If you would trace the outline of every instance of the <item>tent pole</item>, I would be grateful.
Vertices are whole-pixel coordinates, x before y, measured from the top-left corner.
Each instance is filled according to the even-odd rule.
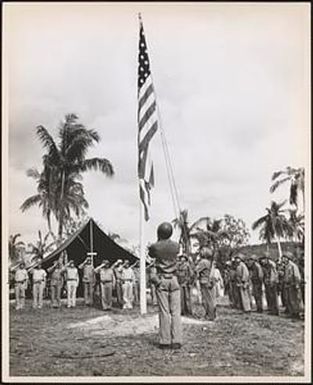
[[[140,205],[140,310],[142,315],[147,313],[146,289],[146,262],[145,258],[144,239],[144,213],[143,206],[141,201],[139,201]]]
[[[93,224],[91,219],[90,221],[90,228],[89,226],[90,232],[90,249],[92,262],[92,266],[94,266],[94,262],[93,249]]]

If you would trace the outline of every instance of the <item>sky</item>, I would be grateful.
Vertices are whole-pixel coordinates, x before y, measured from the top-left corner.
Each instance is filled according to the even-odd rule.
[[[34,167],[40,169],[43,151],[35,132],[36,125],[42,124],[55,136],[60,121],[69,113],[76,113],[86,127],[98,130],[102,141],[92,148],[88,155],[108,158],[112,163],[116,174],[112,180],[95,171],[84,175],[85,193],[90,206],[88,214],[101,224],[104,230],[118,233],[131,244],[139,243],[139,200],[137,172],[137,62],[139,30],[137,14],[141,12],[145,30],[152,73],[160,115],[160,122],[168,142],[181,208],[188,209],[191,222],[203,216],[218,218],[227,213],[243,219],[249,228],[254,221],[264,214],[272,199],[280,201],[288,197],[287,186],[273,194],[269,192],[272,173],[288,166],[297,167],[306,166],[309,158],[310,106],[309,95],[309,54],[310,34],[309,5],[303,3],[47,3],[6,3],[4,9],[4,30],[8,135],[8,214],[9,234],[20,233],[25,242],[36,241],[39,228],[46,234],[47,227],[38,207],[22,213],[19,208],[25,199],[37,192],[35,182],[26,176],[26,169]],[[153,141],[152,153],[155,171],[155,187],[152,192],[151,220],[144,225],[144,242],[155,241],[157,225],[164,221],[171,221],[175,216],[170,193],[161,141],[159,133]],[[258,232],[251,232],[251,243],[258,243]]]

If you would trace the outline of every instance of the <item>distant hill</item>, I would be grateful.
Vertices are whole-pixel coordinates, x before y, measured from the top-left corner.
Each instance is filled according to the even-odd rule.
[[[263,253],[267,252],[268,248],[267,244],[256,244],[254,245],[250,245],[244,246],[239,250],[242,252],[247,255],[255,254],[260,257]],[[291,252],[295,255],[296,259],[300,259],[301,257],[302,247],[301,243],[289,242],[282,242],[281,244],[282,252],[287,251]],[[277,243],[272,243],[269,247],[269,252],[274,261],[278,259],[278,250]]]

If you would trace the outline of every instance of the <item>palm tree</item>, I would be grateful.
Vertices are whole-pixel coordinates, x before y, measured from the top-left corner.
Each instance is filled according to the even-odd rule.
[[[54,237],[51,225],[51,213],[55,212],[54,203],[55,203],[54,192],[55,191],[54,186],[55,181],[53,179],[54,174],[49,167],[45,167],[41,173],[36,169],[34,168],[27,170],[27,176],[33,178],[37,183],[37,194],[34,195],[25,200],[20,209],[24,212],[32,207],[37,205],[42,208],[42,213],[43,217],[47,219],[48,230],[50,234]]]
[[[109,160],[97,157],[86,159],[88,149],[94,144],[99,142],[100,138],[96,130],[88,129],[83,125],[78,122],[78,116],[74,114],[68,114],[60,125],[58,135],[58,142],[53,138],[46,128],[41,125],[37,127],[36,133],[44,148],[47,152],[43,157],[44,170],[51,173],[51,180],[53,180],[53,193],[48,196],[52,202],[50,207],[58,222],[58,236],[59,242],[62,238],[64,223],[70,217],[72,212],[79,216],[89,206],[84,197],[84,191],[83,186],[79,181],[83,172],[90,170],[98,170],[110,177],[114,174],[113,166]],[[51,188],[51,183],[48,187]]]
[[[289,210],[289,217],[288,219],[290,226],[289,238],[296,242],[304,243],[304,236],[305,230],[304,217],[303,213],[298,215],[296,210]]]
[[[18,262],[21,256],[20,254],[22,249],[25,247],[25,243],[22,241],[18,241],[18,238],[22,236],[21,235],[20,233],[16,233],[18,234],[10,235],[9,240],[9,246],[8,244],[9,250],[9,258],[11,262],[11,264]]]
[[[285,205],[286,201],[279,203],[272,201],[270,208],[266,208],[267,213],[252,224],[252,229],[255,230],[260,228],[260,239],[266,240],[268,244],[272,242],[273,239],[275,239],[277,243],[279,255],[279,259],[281,259],[282,253],[280,239],[286,235],[290,233],[290,225],[284,213],[286,211],[281,209]]]
[[[304,210],[305,199],[304,194],[304,175],[305,173],[304,168],[296,168],[286,167],[286,169],[282,171],[278,171],[273,173],[272,177],[272,181],[275,181],[270,188],[270,192],[272,193],[281,185],[287,182],[291,183],[290,184],[290,188],[289,201],[291,205],[298,207],[298,200],[299,190],[302,194],[303,202],[303,212]]]
[[[189,226],[188,215],[188,210],[184,209],[180,211],[180,213],[179,218],[175,218],[172,222],[174,226],[180,229],[180,237],[179,242],[182,246],[185,254],[189,255],[191,251],[191,233],[194,229],[195,227],[195,223]]]
[[[41,232],[39,229],[38,234],[38,239],[35,244],[31,243],[29,245],[31,249],[31,253],[33,254],[32,261],[30,262],[36,262],[39,260],[43,259],[46,253],[47,253],[52,250],[53,246],[55,246],[56,242],[54,240],[50,243],[48,243],[48,238],[50,234],[51,233],[47,233],[43,238]]]
[[[193,228],[197,231],[192,231],[191,237],[196,238],[201,246],[212,245],[214,250],[217,251],[222,241],[226,238],[228,238],[228,232],[224,230],[222,225],[223,219],[213,219],[213,220],[209,217],[202,217],[193,224]],[[203,223],[205,223],[205,229],[201,229],[199,226]]]

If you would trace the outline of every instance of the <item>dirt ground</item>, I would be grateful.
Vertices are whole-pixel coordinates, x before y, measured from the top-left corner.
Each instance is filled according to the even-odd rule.
[[[157,332],[158,326],[157,307],[149,307],[147,315],[141,317],[138,309],[124,311],[116,309],[110,312],[104,312],[99,309],[86,307],[80,303],[76,309],[68,309],[64,306],[60,309],[51,309],[48,302],[43,309],[32,310],[30,301],[23,311],[16,311],[13,304],[10,310],[10,376],[17,376],[303,376],[304,364],[304,322],[293,320],[287,318],[255,313],[246,315],[223,304],[218,307],[218,319],[214,322],[205,322],[200,319],[202,308],[198,304],[195,310],[196,318],[183,318],[184,345],[180,351],[161,351],[157,345],[158,340]]]

